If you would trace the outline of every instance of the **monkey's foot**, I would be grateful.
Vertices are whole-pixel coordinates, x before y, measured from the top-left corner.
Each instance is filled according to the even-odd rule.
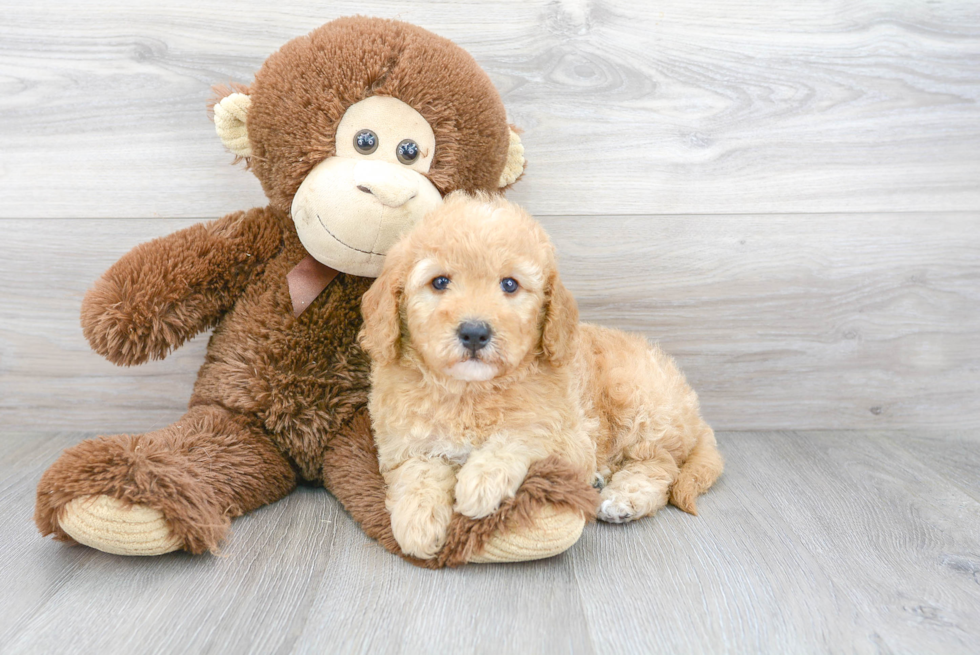
[[[91,495],[77,498],[65,505],[59,517],[59,527],[77,542],[108,553],[129,556],[143,556],[158,555],[181,549],[183,542],[175,536],[160,511],[143,505],[129,504],[106,495]]]
[[[562,553],[576,543],[581,535],[587,519],[576,510],[545,506],[539,513],[533,525],[528,528],[510,531],[504,534],[496,533],[486,543],[481,553],[470,558],[470,563],[502,563],[526,561],[548,558]]]

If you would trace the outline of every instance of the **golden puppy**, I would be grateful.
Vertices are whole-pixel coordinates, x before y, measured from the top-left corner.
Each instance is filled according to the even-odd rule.
[[[557,453],[580,469],[583,480],[609,481],[602,490],[598,518],[621,523],[655,513],[669,501],[693,515],[697,496],[708,489],[724,468],[711,428],[700,418],[697,397],[671,359],[642,337],[578,322],[577,304],[558,278],[555,253],[543,229],[523,210],[500,197],[472,196],[453,194],[388,253],[382,274],[364,297],[361,342],[373,360],[370,408],[394,535],[405,553],[431,559],[443,545],[453,508],[471,518],[487,517],[518,490],[532,462]]]

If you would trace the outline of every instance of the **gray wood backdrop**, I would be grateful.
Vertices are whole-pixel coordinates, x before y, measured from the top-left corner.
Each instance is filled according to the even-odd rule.
[[[4,429],[143,430],[163,425],[181,414],[206,344],[206,334],[160,363],[119,370],[90,352],[77,324],[78,305],[87,286],[128,247],[187,225],[265,202],[258,183],[223,150],[204,111],[211,84],[246,81],[276,47],[334,17],[355,13],[402,18],[453,39],[476,57],[500,89],[513,122],[524,128],[529,170],[511,195],[542,219],[560,248],[563,272],[588,320],[644,332],[674,354],[701,395],[705,414],[717,429],[977,428],[980,424],[980,15],[976,0],[922,2],[841,0],[825,2],[722,0],[645,2],[626,0],[393,2],[280,0],[276,3],[191,1],[0,2],[0,422]]]

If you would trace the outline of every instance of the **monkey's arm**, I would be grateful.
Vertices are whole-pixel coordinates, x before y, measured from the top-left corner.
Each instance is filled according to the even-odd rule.
[[[83,332],[94,350],[116,364],[128,366],[162,358],[193,336],[216,323],[222,314],[230,308],[257,271],[282,248],[282,223],[269,209],[257,208],[230,214],[219,220],[191,227],[137,246],[120,259],[92,286],[83,299],[81,313]]]

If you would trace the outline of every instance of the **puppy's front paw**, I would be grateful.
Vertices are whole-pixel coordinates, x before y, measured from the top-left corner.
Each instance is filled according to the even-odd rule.
[[[472,458],[459,470],[455,491],[455,510],[468,517],[476,519],[485,517],[497,510],[503,500],[513,497],[522,483],[527,472],[527,467],[517,465],[476,458]]]
[[[408,497],[390,507],[391,521],[393,535],[404,553],[422,559],[430,559],[436,556],[446,541],[448,528],[452,515],[452,508],[450,504],[420,503],[418,499]]]

